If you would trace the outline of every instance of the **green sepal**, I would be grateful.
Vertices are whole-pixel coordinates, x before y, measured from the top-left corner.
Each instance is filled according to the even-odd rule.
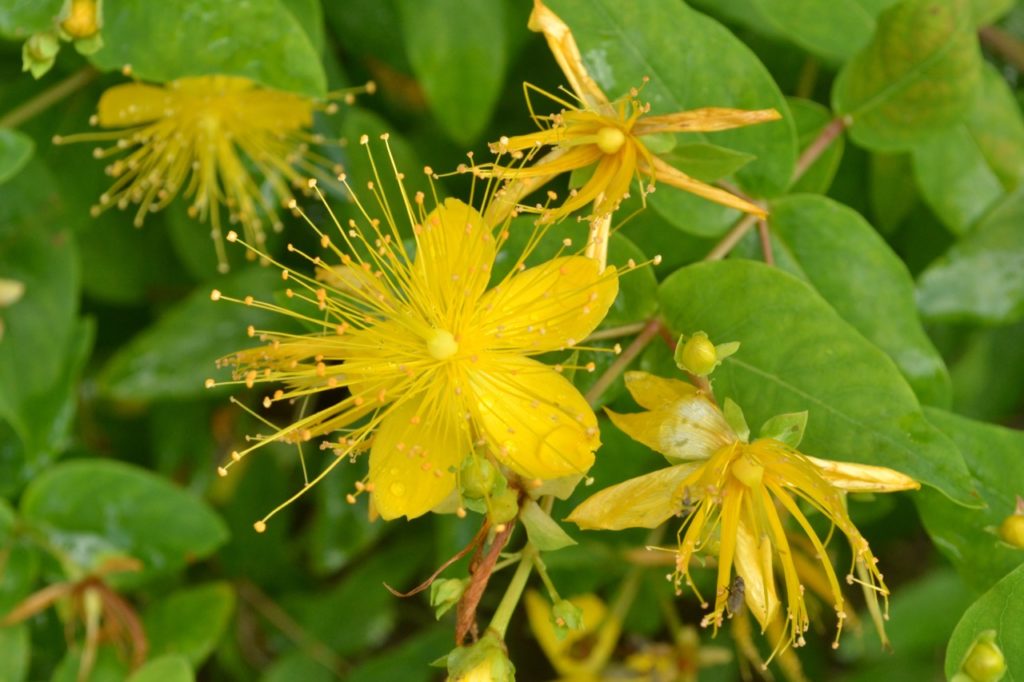
[[[524,505],[520,514],[520,518],[526,530],[531,543],[541,551],[553,551],[577,544],[575,540],[565,532],[558,523],[539,507],[537,503],[529,499]]]
[[[796,449],[802,441],[808,418],[808,411],[804,410],[800,412],[781,414],[768,419],[762,426],[759,433],[760,438],[769,438],[779,441],[792,448]]]
[[[726,398],[723,405],[723,414],[727,423],[741,441],[748,442],[750,435],[750,430],[741,407],[729,398]]]

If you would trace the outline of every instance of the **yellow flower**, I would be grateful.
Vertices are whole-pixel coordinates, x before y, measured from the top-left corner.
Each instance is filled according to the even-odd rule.
[[[532,115],[542,130],[535,133],[502,138],[492,146],[492,151],[522,159],[524,151],[531,156],[543,147],[553,146],[556,150],[531,165],[512,165],[482,164],[473,169],[478,175],[506,180],[535,179],[538,185],[562,173],[593,167],[591,174],[584,184],[559,206],[541,211],[541,220],[547,222],[558,220],[593,202],[595,218],[611,214],[627,194],[634,178],[640,180],[642,194],[652,191],[655,183],[659,181],[724,205],[761,216],[765,215],[764,209],[723,190],[696,180],[659,158],[650,148],[651,136],[687,132],[711,132],[780,119],[780,115],[773,109],[751,111],[721,108],[707,108],[662,115],[649,115],[649,106],[638,99],[639,90],[633,89],[628,96],[612,103],[587,72],[574,38],[568,26],[539,0],[535,0],[529,27],[544,34],[577,99],[575,103],[534,88],[564,108],[560,113],[549,116]]]
[[[340,263],[331,267],[322,257],[306,255],[316,268],[315,278],[282,265],[284,277],[294,285],[287,293],[309,313],[243,299],[247,303],[282,312],[315,326],[317,331],[301,335],[249,329],[267,345],[238,353],[225,360],[235,367],[236,383],[284,382],[263,404],[309,400],[320,408],[232,457],[236,460],[270,440],[300,442],[338,432],[338,440],[321,446],[336,453],[315,483],[341,460],[370,450],[368,486],[376,509],[384,519],[420,516],[452,494],[465,456],[487,456],[528,480],[583,475],[590,467],[600,440],[595,415],[579,392],[561,372],[528,356],[575,347],[600,323],[618,292],[616,268],[601,269],[593,259],[567,254],[528,269],[524,261],[545,231],[537,227],[526,251],[512,255],[512,270],[489,288],[493,265],[508,235],[507,225],[489,226],[475,209],[455,199],[444,199],[428,212],[422,192],[410,200],[402,188],[402,203],[392,207],[379,182],[371,183],[382,217],[370,219],[370,207],[352,195],[366,222],[361,226],[354,221],[329,233],[317,229],[325,255],[332,254]],[[415,239],[415,258],[407,252],[398,223]]]
[[[129,83],[110,87],[100,98],[97,114],[89,121],[109,131],[54,137],[54,144],[73,142],[114,142],[112,146],[93,150],[97,159],[126,153],[105,168],[115,180],[92,210],[94,216],[114,206],[123,209],[136,204],[134,224],[141,227],[147,213],[163,209],[180,193],[190,200],[189,215],[210,223],[221,272],[228,268],[223,244],[221,206],[226,207],[230,223],[240,223],[248,241],[263,244],[265,222],[278,231],[282,228],[273,202],[263,193],[263,182],[282,205],[293,199],[289,184],[303,186],[310,175],[327,178],[339,172],[328,160],[309,149],[311,144],[324,144],[323,137],[308,132],[315,110],[334,111],[334,104],[324,104],[303,95],[264,88],[243,77],[218,75],[183,78],[163,85]]]
[[[920,485],[909,477],[886,468],[811,458],[770,437],[748,443],[738,438],[712,400],[688,384],[639,372],[627,373],[626,384],[637,403],[649,411],[637,414],[610,414],[613,422],[630,436],[660,452],[677,464],[603,490],[580,505],[568,518],[584,529],[603,529],[658,526],[672,516],[683,515],[673,579],[678,592],[684,582],[697,593],[690,575],[691,563],[699,552],[718,554],[718,568],[714,606],[701,625],[719,627],[740,595],[763,628],[767,628],[781,607],[774,576],[778,572],[785,590],[784,634],[779,646],[803,644],[809,621],[803,586],[784,523],[790,516],[813,547],[825,576],[841,629],[845,615],[841,586],[823,543],[800,506],[801,502],[818,512],[847,537],[854,557],[846,582],[860,582],[884,598],[889,594],[872,552],[847,513],[843,491],[878,492],[917,489]],[[855,566],[862,577],[854,577]]]

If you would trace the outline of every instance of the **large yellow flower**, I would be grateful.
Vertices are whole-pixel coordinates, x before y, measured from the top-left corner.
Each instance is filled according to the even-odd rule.
[[[583,474],[589,469],[600,441],[595,416],[580,393],[561,372],[528,356],[575,347],[601,322],[618,291],[616,268],[601,269],[596,261],[579,255],[562,255],[533,268],[524,265],[530,249],[515,255],[512,271],[489,288],[493,265],[508,235],[507,225],[489,226],[474,208],[449,198],[428,212],[422,192],[392,208],[376,182],[381,219],[370,219],[367,206],[352,194],[367,222],[321,232],[323,250],[339,260],[334,267],[318,256],[309,256],[318,277],[310,277],[283,266],[285,279],[294,283],[288,294],[309,309],[308,314],[244,299],[247,303],[277,310],[316,326],[318,331],[302,335],[250,330],[267,344],[227,358],[240,382],[284,382],[263,404],[314,398],[319,409],[234,456],[235,461],[270,440],[301,441],[337,433],[337,440],[321,447],[335,452],[319,479],[341,459],[369,450],[369,487],[377,511],[386,519],[420,516],[452,494],[465,456],[488,457],[526,479],[550,479]],[[408,253],[398,228],[401,221],[415,239],[415,258]],[[545,228],[537,228],[530,245],[535,245]]]
[[[281,230],[275,205],[263,192],[263,182],[283,206],[293,197],[289,185],[303,185],[309,176],[331,177],[338,172],[327,159],[311,151],[310,144],[323,144],[323,137],[309,133],[315,110],[333,110],[334,104],[325,104],[298,94],[264,88],[243,77],[217,75],[182,78],[160,86],[136,82],[113,86],[102,94],[92,123],[110,131],[54,137],[54,142],[114,142],[112,146],[93,150],[97,159],[126,154],[106,167],[106,172],[116,180],[93,208],[94,216],[114,206],[123,209],[136,205],[134,225],[141,226],[147,213],[164,209],[179,192],[191,201],[189,215],[204,222],[209,220],[221,270],[228,269],[222,235],[221,207],[227,207],[229,223],[240,223],[247,239],[259,245],[265,240],[264,223]],[[325,167],[333,172],[325,176]]]
[[[779,113],[773,109],[749,111],[714,107],[661,115],[649,115],[649,106],[638,99],[635,88],[628,97],[612,102],[588,74],[573,36],[568,26],[539,0],[535,1],[529,25],[532,30],[542,32],[571,86],[577,101],[572,102],[538,90],[564,108],[560,113],[548,116],[532,115],[542,130],[535,133],[502,138],[492,146],[492,151],[520,158],[551,145],[556,150],[532,164],[509,165],[483,164],[473,168],[478,175],[509,180],[532,180],[538,185],[562,173],[592,168],[589,178],[560,205],[540,212],[542,221],[554,221],[594,202],[593,217],[600,217],[612,213],[627,194],[635,178],[644,193],[651,190],[656,182],[662,182],[732,208],[762,216],[765,210],[726,191],[696,180],[663,160],[650,150],[652,136],[686,132],[711,132],[780,119]]]
[[[626,384],[637,403],[649,411],[636,414],[609,414],[616,425],[635,439],[679,463],[601,491],[580,505],[568,519],[587,529],[617,529],[629,527],[655,527],[674,516],[683,516],[673,578],[678,591],[684,582],[697,593],[689,573],[697,552],[717,554],[718,568],[714,606],[701,625],[719,627],[728,610],[734,610],[738,585],[742,585],[742,597],[763,628],[767,628],[782,608],[774,579],[777,570],[785,590],[786,607],[781,613],[787,631],[781,643],[803,644],[809,618],[794,553],[785,531],[785,519],[790,516],[812,545],[826,578],[841,630],[845,612],[840,583],[823,543],[799,503],[819,512],[848,538],[854,558],[846,582],[861,582],[884,598],[889,594],[870,548],[847,514],[844,491],[886,492],[919,488],[919,484],[909,477],[886,468],[811,458],[770,437],[747,443],[736,434],[711,399],[687,383],[638,372],[627,373]],[[735,581],[733,571],[743,582]]]

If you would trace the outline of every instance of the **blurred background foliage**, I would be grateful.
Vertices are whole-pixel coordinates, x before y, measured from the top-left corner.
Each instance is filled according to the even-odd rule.
[[[344,466],[257,536],[251,524],[302,484],[293,448],[270,446],[223,480],[215,468],[258,424],[229,402],[227,389],[204,389],[217,358],[246,345],[245,326],[271,324],[265,311],[210,304],[211,288],[273,298],[280,276],[237,257],[230,273],[218,276],[207,227],[189,219],[180,201],[133,229],[130,214],[114,210],[93,218],[88,210],[109,183],[88,145],[53,146],[52,136],[84,130],[103,89],[132,77],[160,83],[187,75],[229,73],[314,97],[373,79],[379,90],[316,120],[316,130],[333,139],[390,133],[392,149],[414,189],[424,164],[446,173],[500,136],[532,130],[520,83],[557,91],[563,79],[541,38],[526,30],[529,2],[445,0],[107,0],[100,47],[65,44],[39,80],[21,72],[23,42],[53,28],[62,0],[0,0],[0,541],[0,615],[36,599],[32,615],[0,630],[0,681],[77,679],[87,622],[101,610],[109,619],[89,680],[428,681],[441,675],[427,664],[453,647],[451,614],[436,621],[425,594],[398,600],[384,586],[413,587],[473,538],[476,524],[445,515],[385,525],[343,499],[360,473]],[[917,494],[850,503],[856,521],[875,549],[894,594],[889,632],[895,652],[884,652],[868,624],[830,651],[828,631],[812,632],[800,656],[807,679],[926,680],[953,674],[978,632],[1000,626],[1014,679],[1024,677],[1024,628],[1021,551],[998,542],[994,532],[1024,487],[1024,356],[1024,81],[1024,7],[1012,0],[692,0],[653,0],[632,4],[562,0],[550,4],[573,27],[592,73],[613,98],[650,75],[644,95],[659,113],[703,106],[777,107],[786,124],[691,141],[676,158],[683,169],[706,181],[726,180],[768,203],[775,264],[821,294],[807,303],[770,277],[755,291],[741,264],[689,269],[659,289],[659,280],[704,257],[737,221],[738,213],[665,188],[650,196],[648,208],[624,224],[610,248],[613,263],[663,254],[661,264],[630,277],[606,327],[642,322],[661,310],[673,328],[746,330],[744,350],[778,335],[796,355],[821,344],[818,327],[836,325],[835,342],[885,368],[878,373],[879,414],[921,402],[932,441],[902,448],[906,462],[871,453],[874,421],[833,427],[811,417],[812,453],[896,465],[934,485]],[[580,544],[546,555],[550,574],[561,593],[613,596],[645,534],[571,532]],[[699,610],[694,598],[673,599],[661,565],[643,572],[618,650],[629,653],[668,640],[670,622],[697,623]],[[592,474],[598,488],[656,468],[659,457],[602,422],[603,446]],[[520,680],[554,678],[521,612],[507,637]],[[718,310],[741,300],[754,311],[778,305],[816,316],[788,326],[727,324]],[[792,185],[796,158],[842,113],[856,122]],[[740,659],[726,630],[702,644],[731,650],[730,662],[701,670],[699,679],[738,679]],[[336,144],[326,151],[360,185],[372,176],[356,145]],[[813,395],[837,395],[859,370],[845,366],[830,378],[801,377]],[[286,238],[269,242],[273,254],[314,237],[284,211]],[[760,417],[804,407],[753,394],[750,409]],[[671,367],[666,346],[653,345],[639,361],[646,369]],[[738,244],[730,261],[763,257],[754,233]],[[459,197],[469,188],[465,176],[443,177],[438,186]],[[601,400],[629,405],[619,380]],[[743,376],[725,371],[720,386],[744,390]],[[595,489],[590,487],[556,508],[557,519]],[[501,591],[491,587],[481,609],[493,610]],[[255,406],[261,397],[241,391],[236,397]],[[854,412],[875,396],[857,394]],[[574,220],[555,229],[581,234]],[[445,575],[465,575],[465,559]],[[129,673],[133,654],[146,664]]]

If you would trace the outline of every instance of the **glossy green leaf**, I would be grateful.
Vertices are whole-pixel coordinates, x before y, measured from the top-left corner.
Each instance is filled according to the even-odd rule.
[[[179,656],[169,655],[159,657],[148,661],[128,677],[126,682],[194,682],[195,678],[194,672],[186,659]]]
[[[949,366],[954,390],[953,410],[958,414],[985,421],[1008,423],[1024,399],[1024,382],[1007,381],[1006,377],[1024,376],[1024,321],[1010,325],[973,331],[965,342],[959,355]]]
[[[15,532],[16,517],[14,512],[4,501],[0,500],[0,556],[4,557],[3,569],[0,573],[0,614],[7,612],[24,599],[31,592],[37,578],[39,565],[39,552],[26,538]]]
[[[716,395],[730,397],[741,405],[752,423],[761,423],[775,414],[809,410],[809,420],[801,450],[820,457],[879,465],[902,471],[965,505],[977,504],[970,494],[970,477],[954,444],[924,418],[914,394],[890,359],[842,319],[811,287],[790,275],[763,264],[740,260],[697,264],[680,270],[662,283],[659,294],[667,322],[674,333],[704,330],[711,338],[734,339],[742,342],[741,351],[725,361],[715,374]]]
[[[33,153],[35,145],[31,138],[17,130],[4,128],[0,128],[0,184],[4,183],[15,175],[27,164]]]
[[[311,43],[319,55],[324,52],[326,38],[322,3],[318,0],[279,0],[283,5],[293,14],[309,38]]]
[[[77,565],[90,570],[106,555],[118,553],[130,555],[143,563],[143,571],[126,578],[126,582],[140,581],[175,572],[213,552],[227,540],[227,530],[219,517],[201,500],[164,479],[137,467],[119,462],[95,459],[70,461],[52,467],[31,482],[21,500],[21,513],[26,520],[46,532],[50,542],[66,551]]]
[[[243,0],[227,3],[216,0],[121,0],[114,11],[107,7],[103,29],[104,47],[89,58],[102,70],[119,70],[130,64],[133,76],[143,80],[165,82],[183,77],[216,74],[244,76],[269,87],[297,92],[320,98],[326,93],[326,79],[315,48],[296,18],[277,0]]]
[[[870,161],[868,196],[871,211],[872,221],[882,234],[888,235],[894,232],[911,213],[919,201],[918,191],[914,178],[910,155],[905,153],[895,154],[871,154]]]
[[[749,109],[776,108],[784,120],[720,132],[687,137],[693,141],[706,141],[758,157],[735,174],[738,182],[748,191],[761,197],[782,191],[788,183],[796,157],[796,137],[785,101],[767,70],[744,44],[717,22],[674,0],[652,0],[639,4],[615,2],[611,0],[557,0],[547,4],[570,26],[588,69],[611,100],[620,97],[649,77],[640,97],[650,102],[652,114],[666,114],[708,106]],[[677,193],[668,187],[658,190],[665,193]]]
[[[752,0],[763,16],[783,35],[796,44],[824,59],[835,62],[845,61],[869,41],[875,28],[875,20],[871,13],[855,0]]]
[[[1018,105],[1002,77],[992,66],[986,66],[981,85],[965,121],[940,134],[935,134],[913,149],[914,172],[925,200],[944,224],[957,234],[963,234],[993,205],[1004,195],[1005,189],[1013,189],[1024,177],[1024,126]]]
[[[918,305],[923,315],[930,319],[997,324],[1013,322],[1024,316],[1024,241],[1021,237],[1021,225],[1024,220],[1024,189],[1007,197],[981,220],[970,232],[923,272],[918,281]]]
[[[60,13],[64,0],[9,0],[0,5],[0,36],[14,40],[26,38],[34,33],[52,28],[55,23],[55,17]]]
[[[179,656],[193,666],[199,668],[215,648],[227,630],[235,610],[235,592],[228,583],[210,583],[177,591],[149,606],[143,614],[143,622],[149,643],[151,656],[174,655]]]
[[[0,187],[0,278],[20,288],[20,294],[0,309],[0,423],[0,431],[8,429],[16,436],[0,444],[0,492],[9,493],[20,486],[64,447],[75,405],[73,392],[77,376],[92,344],[92,326],[78,322],[79,271],[73,236],[64,223],[62,207],[50,176],[36,160],[9,182]]]
[[[829,189],[843,155],[845,144],[845,136],[839,134],[826,149],[790,188],[790,193],[806,192],[823,194]],[[799,147],[802,154],[819,137],[822,131],[833,119],[831,112],[821,104],[810,100],[790,96],[787,100],[797,130]]]
[[[1001,580],[967,609],[950,638],[945,658],[945,673],[950,679],[960,668],[971,647],[980,635],[989,630],[995,630],[995,642],[1002,652],[1007,666],[1006,676],[1002,678],[1005,682],[1024,679],[1024,565],[1021,565]]]
[[[975,26],[981,27],[994,22],[1009,12],[1016,5],[1015,0],[971,0],[972,14]]]
[[[684,143],[676,144],[670,151],[659,155],[661,159],[691,176],[705,182],[713,182],[732,174],[755,159],[753,155],[708,143]]]
[[[437,119],[450,137],[461,145],[469,144],[478,137],[489,120],[503,85],[506,56],[505,34],[503,30],[505,7],[503,2],[463,2],[459,0],[433,0],[427,3],[416,0],[400,0],[397,4],[401,21],[402,34],[413,70]]]
[[[248,295],[264,301],[271,300],[281,281],[279,270],[250,265],[250,268],[213,281],[210,286],[200,286],[190,295],[169,309],[151,326],[122,346],[103,368],[98,379],[99,390],[112,399],[134,402],[191,397],[204,393],[204,380],[209,377],[228,378],[228,373],[215,369],[216,360],[235,351],[256,345],[246,334],[246,326],[251,324],[258,328],[277,328],[288,321],[278,314],[226,301],[214,302],[210,300],[210,291],[215,286],[226,295],[241,299]]]
[[[872,149],[892,151],[909,148],[934,132],[947,128],[960,121],[968,111],[980,83],[981,57],[971,25],[969,0],[907,0],[881,13],[877,30],[871,42],[842,69],[834,84],[832,94],[833,109],[854,121],[849,133],[858,144]]]
[[[526,530],[531,543],[540,551],[553,551],[577,544],[575,540],[548,514],[543,511],[536,502],[530,500],[522,508],[520,518]]]
[[[1011,547],[1000,541],[998,527],[1006,517],[1014,512],[1017,495],[1024,494],[1024,433],[991,424],[975,421],[942,410],[926,409],[926,418],[952,439],[959,449],[975,483],[975,490],[987,507],[967,510],[956,506],[930,490],[915,498],[922,520],[937,546],[947,557],[968,584],[979,593],[985,591],[1024,560],[1024,551]]]
[[[0,679],[4,682],[23,682],[28,676],[31,647],[30,631],[27,624],[23,623],[8,627],[0,627]]]
[[[922,328],[914,301],[914,283],[904,264],[872,227],[856,212],[828,198],[814,195],[793,195],[772,203],[770,221],[772,233],[781,248],[777,256],[782,267],[812,284],[841,316],[891,357],[922,403],[949,406],[951,399],[951,386],[948,372],[941,357]],[[850,286],[852,282],[872,283],[870,290]]]

